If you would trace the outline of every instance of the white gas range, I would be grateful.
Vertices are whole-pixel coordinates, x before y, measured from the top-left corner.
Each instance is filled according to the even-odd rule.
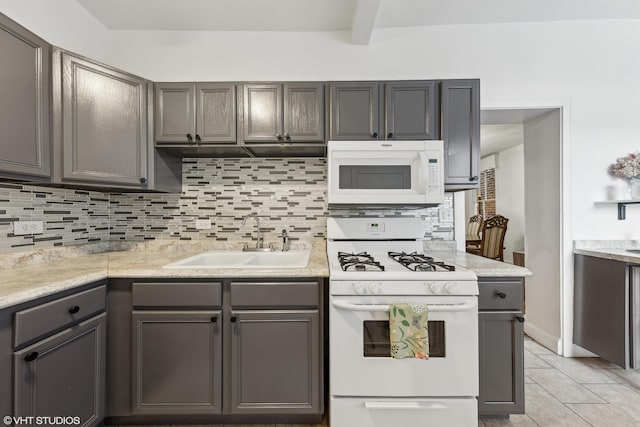
[[[423,252],[422,227],[419,218],[327,218],[327,249],[330,269],[329,310],[330,364],[330,426],[335,427],[382,427],[406,425],[435,426],[477,426],[478,365],[478,320],[477,303],[478,287],[476,275],[465,268],[435,259]],[[423,303],[428,305],[429,359],[395,359],[390,356],[389,323],[389,304]]]

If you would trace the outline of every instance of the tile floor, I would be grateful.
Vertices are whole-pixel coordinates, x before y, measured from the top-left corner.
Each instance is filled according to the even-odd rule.
[[[625,370],[598,358],[566,358],[559,356],[527,337],[525,337],[525,415],[512,415],[509,420],[487,419],[478,421],[478,427],[501,427],[505,426],[524,427],[532,426],[555,427],[613,427],[640,426],[640,371]],[[206,427],[324,427],[328,426],[326,417],[322,424],[313,425],[283,424],[249,425],[215,425]]]
[[[640,426],[640,372],[622,369],[599,358],[565,358],[557,355],[527,337],[525,341],[525,415],[512,415],[509,420],[479,420],[478,427],[519,426],[580,427],[584,426],[605,427]]]

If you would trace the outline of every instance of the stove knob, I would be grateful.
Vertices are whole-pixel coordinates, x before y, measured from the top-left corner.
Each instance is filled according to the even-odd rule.
[[[458,286],[454,283],[446,283],[445,285],[445,289],[446,293],[453,294],[455,294],[457,290]]]
[[[356,293],[357,294],[364,294],[366,291],[365,287],[363,283],[354,283],[353,286],[354,290]]]
[[[441,294],[443,291],[443,285],[440,283],[432,283],[430,286],[432,293],[437,294]]]
[[[369,286],[369,292],[372,294],[380,294],[381,292],[381,287],[380,283],[371,283]]]

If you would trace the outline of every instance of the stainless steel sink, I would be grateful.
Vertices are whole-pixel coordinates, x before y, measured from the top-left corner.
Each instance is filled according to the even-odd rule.
[[[203,269],[226,268],[299,268],[306,267],[308,263],[310,255],[310,249],[302,249],[289,251],[259,252],[227,251],[220,250],[210,251],[187,258],[166,265],[162,268],[171,269]]]

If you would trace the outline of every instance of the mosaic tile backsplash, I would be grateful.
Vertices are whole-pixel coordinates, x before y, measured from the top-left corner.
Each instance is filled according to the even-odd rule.
[[[156,239],[205,239],[250,241],[255,235],[255,220],[242,226],[242,219],[251,212],[261,216],[261,227],[265,234],[265,242],[279,242],[277,235],[285,228],[292,239],[303,240],[326,237],[326,216],[413,216],[422,218],[426,239],[453,240],[453,195],[446,193],[444,202],[440,207],[416,209],[328,209],[326,201],[326,158],[248,159],[220,159],[198,158],[183,160],[183,190],[181,194],[134,193],[107,193],[0,183],[0,251],[24,250],[26,245],[31,248],[85,243],[91,241],[140,241]],[[45,222],[45,234],[32,236],[14,236],[12,222],[18,220],[41,220]],[[211,229],[196,229],[196,220],[211,221]]]

